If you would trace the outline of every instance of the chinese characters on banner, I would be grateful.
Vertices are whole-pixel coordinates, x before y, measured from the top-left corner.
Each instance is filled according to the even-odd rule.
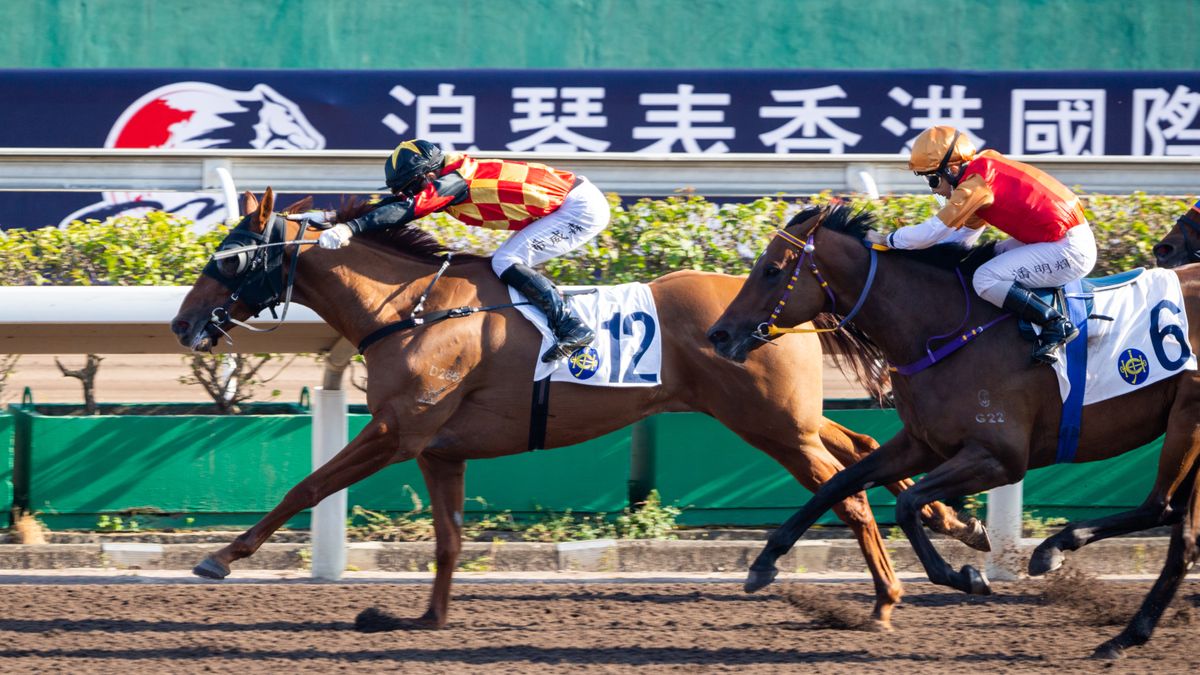
[[[403,139],[422,137],[448,150],[511,151],[527,153],[602,152],[714,154],[725,153],[904,153],[919,132],[931,125],[950,124],[968,134],[978,146],[1023,155],[1200,155],[1200,72],[716,71],[328,71],[0,70],[0,96],[21,103],[0,108],[0,145],[11,147],[105,147],[203,149],[390,149]],[[126,193],[61,193],[49,207],[45,198],[31,193],[0,193],[0,227],[60,222],[67,215],[84,219],[157,208],[183,213],[201,223],[224,218],[223,206],[210,194]]]

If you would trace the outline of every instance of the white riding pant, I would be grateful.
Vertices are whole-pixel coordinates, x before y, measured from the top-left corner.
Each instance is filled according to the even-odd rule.
[[[1014,283],[1030,289],[1057,287],[1086,276],[1094,268],[1097,258],[1096,242],[1089,224],[1084,222],[1069,229],[1064,237],[1058,241],[1026,244],[1011,238],[1001,242],[996,247],[997,255],[975,271],[973,283],[975,290],[981,297],[1001,308],[1009,290]]]
[[[589,181],[583,179],[567,195],[561,205],[554,212],[531,223],[521,230],[513,233],[493,254],[492,269],[498,276],[516,262],[532,267],[575,249],[594,237],[608,225],[611,215],[607,200],[601,191]]]

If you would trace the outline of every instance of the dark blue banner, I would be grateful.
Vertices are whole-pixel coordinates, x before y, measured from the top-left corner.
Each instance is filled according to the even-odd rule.
[[[951,124],[970,134],[978,146],[1015,154],[1102,155],[1200,155],[1200,72],[730,71],[250,71],[28,70],[0,72],[0,144],[7,146],[151,148],[389,149],[405,138],[423,137],[450,149],[507,150],[523,152],[774,153],[900,153],[922,129],[935,124]],[[52,225],[70,217],[96,217],[126,211],[132,201],[184,212],[207,223],[225,217],[211,196],[122,193],[60,196],[0,195],[0,226]]]

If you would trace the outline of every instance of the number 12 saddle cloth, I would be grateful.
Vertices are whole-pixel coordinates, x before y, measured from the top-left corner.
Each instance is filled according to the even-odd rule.
[[[552,363],[542,363],[538,357],[555,342],[543,312],[530,305],[522,305],[516,308],[537,327],[543,338],[540,349],[531,353],[535,366],[533,380],[539,381],[549,376],[552,382],[566,382],[596,386],[623,387],[643,387],[661,385],[662,349],[662,333],[653,296],[648,286],[642,283],[631,283],[613,286],[580,287],[566,286],[560,288],[580,318],[595,331],[596,337],[592,344],[576,351],[568,357]],[[510,297],[515,304],[526,299],[510,287]]]

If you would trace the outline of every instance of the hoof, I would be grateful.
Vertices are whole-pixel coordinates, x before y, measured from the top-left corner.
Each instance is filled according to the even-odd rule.
[[[1124,649],[1110,642],[1106,642],[1097,648],[1090,657],[1096,659],[1116,660],[1124,658]]]
[[[773,567],[767,570],[758,570],[751,568],[744,586],[744,591],[748,593],[752,593],[761,589],[769,585],[774,581],[778,574],[778,570]]]
[[[971,517],[966,523],[966,531],[960,539],[962,543],[971,548],[983,552],[991,552],[991,547],[990,538],[987,530],[983,523],[977,518]]]
[[[226,566],[218,562],[211,557],[207,557],[199,564],[193,568],[193,574],[200,577],[211,579],[219,580],[223,579],[230,574],[230,569]]]
[[[985,575],[971,565],[965,565],[960,572],[966,579],[967,583],[967,593],[974,595],[990,595],[992,592],[989,582]]]
[[[426,630],[438,628],[437,622],[424,616],[417,619],[407,619],[394,616],[375,607],[369,607],[358,614],[355,620],[355,630],[365,633],[373,633],[403,630]]]
[[[1039,545],[1032,555],[1029,562],[1028,568],[1030,576],[1039,576],[1057,570],[1062,567],[1065,557],[1062,551],[1056,547],[1043,542],[1043,544]]]

